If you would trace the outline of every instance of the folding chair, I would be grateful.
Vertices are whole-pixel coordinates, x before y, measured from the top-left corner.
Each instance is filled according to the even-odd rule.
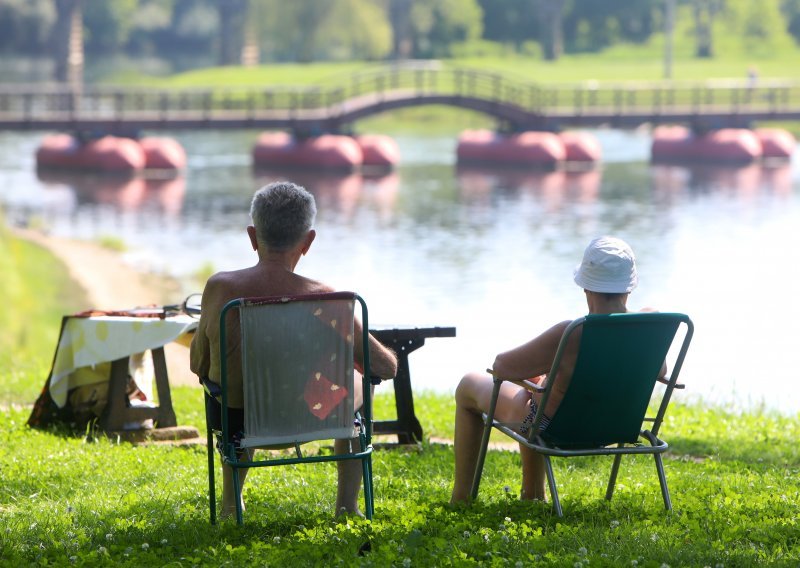
[[[218,440],[224,464],[232,468],[237,523],[242,524],[240,469],[282,465],[349,460],[362,461],[366,517],[371,520],[374,508],[372,482],[372,419],[367,306],[361,297],[351,292],[287,297],[246,298],[233,300],[225,305],[220,316],[221,384],[218,389],[222,412],[222,430],[212,432],[206,402],[208,446],[209,497],[211,524],[216,522],[214,438]],[[244,406],[244,431],[239,441],[232,441],[228,413],[228,372],[229,326],[236,321],[240,327]],[[309,441],[357,438],[360,449],[344,454],[322,455],[303,455],[300,445]],[[363,342],[363,416],[355,411],[354,402],[354,340]],[[296,455],[267,456],[263,459],[249,459],[247,450],[258,448],[292,448]],[[354,338],[354,308],[356,300],[361,306],[362,335]]]
[[[547,380],[544,388],[529,381],[522,381],[529,390],[542,392],[542,397],[528,435],[524,436],[518,432],[519,424],[501,423],[494,418],[498,395],[503,378],[495,376],[493,394],[488,414],[484,414],[485,428],[472,488],[472,499],[477,496],[491,431],[493,427],[543,456],[553,508],[559,517],[563,514],[557,490],[550,456],[560,457],[614,455],[614,460],[605,498],[611,500],[622,454],[653,454],[666,510],[672,508],[661,456],[668,448],[668,444],[658,436],[673,390],[683,388],[677,380],[693,334],[693,324],[687,315],[664,313],[631,313],[626,314],[590,315],[575,320],[569,324],[560,341],[548,377],[556,377],[568,341],[577,332],[580,343],[573,375],[558,409],[545,429],[540,429],[549,396],[556,381]],[[669,379],[658,379],[659,373],[682,324],[685,331]],[[657,381],[667,384],[654,417],[646,417],[647,411]]]

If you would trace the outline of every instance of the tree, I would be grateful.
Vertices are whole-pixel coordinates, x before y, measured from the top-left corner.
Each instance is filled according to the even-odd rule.
[[[1,0],[0,5],[0,52],[13,52],[19,54],[37,55],[45,51],[56,18],[55,3],[51,0]]]
[[[540,36],[542,44],[544,59],[551,61],[556,60],[563,54],[563,15],[565,4],[565,0],[539,0],[540,28]]]
[[[483,11],[483,37],[488,40],[498,42],[512,44],[516,51],[520,51],[525,42],[539,39],[539,29],[538,22],[539,14],[537,9],[538,3],[534,0],[480,0],[480,4]]]
[[[238,65],[241,61],[241,57],[245,34],[245,26],[248,4],[248,0],[218,0],[219,32],[220,39],[218,60],[220,65]]]
[[[450,56],[452,45],[459,43],[467,43],[481,38],[482,32],[482,10],[476,0],[428,0],[424,2],[418,1],[413,3],[411,14],[413,40],[415,57],[425,58]]]
[[[713,28],[714,18],[720,10],[721,6],[720,0],[692,0],[692,7],[693,13],[696,45],[695,52],[696,57],[701,58],[709,58],[713,57]]]
[[[392,31],[392,55],[394,59],[406,59],[412,55],[412,45],[411,12],[412,0],[389,0],[388,13]]]
[[[52,42],[53,54],[55,60],[54,77],[56,81],[65,82],[76,85],[82,81],[83,63],[83,48],[81,0],[56,0],[56,21],[53,30]]]

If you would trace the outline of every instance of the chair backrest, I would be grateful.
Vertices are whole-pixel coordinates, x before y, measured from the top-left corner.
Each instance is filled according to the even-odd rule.
[[[352,438],[357,436],[354,426],[354,306],[357,295],[348,292],[290,297],[255,298],[236,300],[240,322],[244,404],[244,437],[241,442],[242,447],[274,446],[337,438]]]
[[[671,370],[670,381],[652,430],[657,433],[665,409],[681,368],[693,330],[691,321],[683,314],[659,313],[629,313],[625,314],[590,315],[571,322],[560,343],[564,346],[572,333],[581,330],[580,344],[574,372],[567,391],[550,423],[540,436],[548,443],[566,448],[602,446],[623,442],[637,442],[661,367],[666,359],[681,322],[688,327],[680,351]],[[554,376],[564,350],[560,346],[550,376]]]

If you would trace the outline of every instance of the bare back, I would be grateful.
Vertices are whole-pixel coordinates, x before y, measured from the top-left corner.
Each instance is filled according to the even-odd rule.
[[[219,316],[226,303],[237,298],[285,295],[295,295],[332,292],[332,288],[326,285],[291,272],[280,266],[267,263],[260,263],[255,266],[235,271],[217,273],[209,279],[203,292],[201,318],[191,346],[191,370],[200,377],[207,377],[214,382],[219,383],[221,379],[219,343]],[[243,408],[243,399],[239,328],[235,314],[226,321],[226,333],[228,337],[228,349],[227,356],[229,377],[231,381],[228,393],[230,407]]]

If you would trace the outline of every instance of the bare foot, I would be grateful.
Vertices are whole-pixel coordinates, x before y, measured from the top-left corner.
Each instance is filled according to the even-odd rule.
[[[354,516],[362,518],[365,518],[365,515],[357,508],[354,510],[349,510],[344,507],[342,507],[337,510],[335,517],[339,517],[350,516]]]

